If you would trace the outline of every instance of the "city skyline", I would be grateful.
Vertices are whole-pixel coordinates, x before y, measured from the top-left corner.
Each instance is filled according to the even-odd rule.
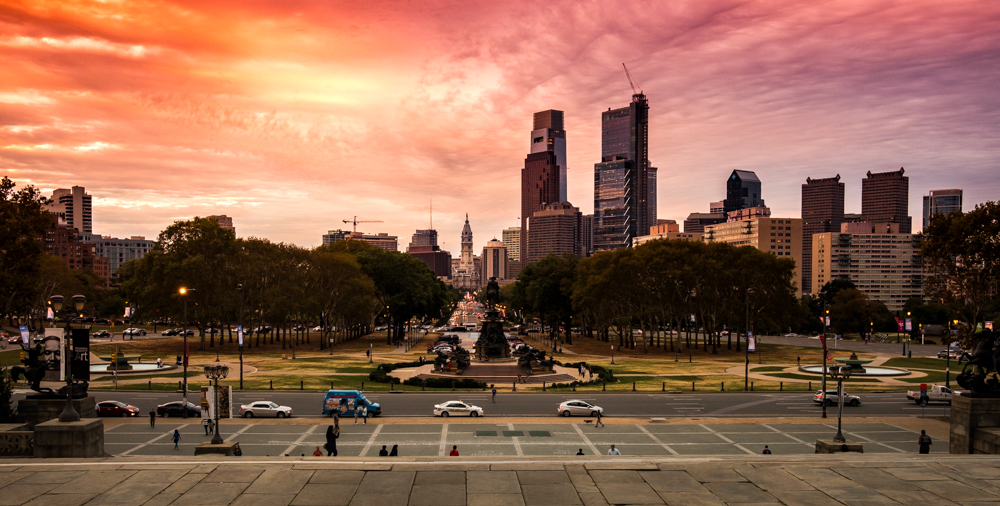
[[[520,174],[534,111],[563,110],[567,142],[567,198],[585,214],[592,213],[593,165],[601,160],[601,112],[626,106],[632,94],[620,65],[624,61],[650,103],[649,157],[658,168],[658,217],[680,221],[725,194],[724,178],[734,170],[754,171],[766,187],[767,203],[775,216],[801,216],[799,188],[807,178],[843,177],[846,213],[861,213],[861,181],[867,172],[882,173],[905,167],[910,181],[907,215],[919,218],[924,194],[940,188],[964,188],[965,210],[996,196],[1000,138],[997,129],[1000,41],[995,25],[1000,5],[978,2],[842,3],[813,5],[790,2],[679,2],[668,5],[551,3],[542,10],[553,15],[526,16],[528,4],[453,4],[336,6],[328,3],[264,4],[97,4],[65,2],[6,6],[0,26],[0,62],[10,73],[0,84],[0,171],[20,184],[35,184],[47,195],[57,188],[85,187],[93,197],[93,231],[114,237],[155,236],[175,220],[210,215],[232,216],[241,237],[255,236],[312,247],[349,217],[385,221],[358,230],[407,238],[427,225],[428,198],[434,199],[441,248],[456,254],[465,213],[470,213],[480,245],[518,223]]]

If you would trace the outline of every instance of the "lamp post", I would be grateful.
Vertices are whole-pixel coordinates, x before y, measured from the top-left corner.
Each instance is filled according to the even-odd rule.
[[[746,289],[746,339],[747,339],[745,355],[745,382],[744,391],[749,391],[748,382],[749,356],[749,340],[750,336],[749,313],[749,307],[750,297],[755,291],[751,288]]]
[[[843,387],[843,380],[849,378],[852,370],[851,366],[842,365],[831,367],[829,373],[838,383],[837,391],[838,397],[838,430],[836,435],[833,440],[836,443],[845,443],[846,441],[842,433],[842,417],[844,400]],[[824,406],[826,403],[825,390],[824,392]]]
[[[204,373],[207,379],[214,382],[214,404],[215,408],[214,425],[214,435],[210,444],[223,444],[223,440],[220,434],[219,418],[220,414],[219,397],[219,388],[218,383],[219,379],[225,379],[228,375],[229,371],[229,367],[225,365],[208,365],[204,367]]]
[[[611,365],[613,365],[615,364],[614,359],[614,346],[612,343],[611,348]]]
[[[828,353],[827,349],[826,340],[828,336],[829,318],[829,311],[826,307],[826,293],[825,291],[820,294],[823,298],[824,318],[824,333],[822,341],[822,382],[821,387],[823,394],[824,402],[821,403],[822,409],[822,413],[821,418],[827,418],[827,412],[825,399],[826,391],[827,362],[826,358]]]
[[[80,414],[77,412],[72,404],[72,386],[73,382],[72,371],[72,343],[71,345],[72,334],[71,319],[67,320],[66,329],[64,336],[64,354],[63,359],[65,371],[67,403],[63,411],[59,417],[59,422],[74,422],[80,420]],[[63,307],[64,297],[58,295],[54,295],[50,298],[54,311],[58,312]],[[76,313],[82,310],[86,300],[83,295],[74,295],[72,299]]]
[[[243,289],[242,284],[238,284],[237,288],[240,298],[240,309],[238,329],[239,358],[240,360],[240,382],[239,389],[243,391],[243,337],[244,333],[243,326],[244,300]]]
[[[183,300],[183,324],[182,328],[183,342],[183,357],[182,361],[183,373],[183,388],[182,392],[183,408],[183,418],[187,418],[187,401],[188,383],[187,379],[188,357],[187,331],[186,327],[187,321],[187,300],[186,296],[188,291],[192,290],[185,287],[180,287],[179,293]]]

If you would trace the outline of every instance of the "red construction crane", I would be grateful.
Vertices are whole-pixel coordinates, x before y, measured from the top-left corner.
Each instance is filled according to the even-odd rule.
[[[349,223],[353,224],[353,228],[352,233],[356,235],[356,225],[359,223],[382,223],[382,220],[357,220],[357,216],[354,216],[353,220],[343,220],[344,224]]]
[[[641,89],[637,89],[637,87],[634,82],[624,62],[623,67],[634,95],[638,95],[642,94]]]

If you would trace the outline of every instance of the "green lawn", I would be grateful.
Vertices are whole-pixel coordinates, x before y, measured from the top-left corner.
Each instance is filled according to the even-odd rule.
[[[916,369],[937,370],[944,371],[948,362],[944,359],[932,358],[909,358],[897,357],[889,360],[883,364],[884,366],[908,369]],[[950,360],[953,370],[958,364],[958,360]]]
[[[20,356],[20,350],[17,349],[13,350],[9,350],[0,352],[0,366],[6,366],[21,365]]]
[[[918,384],[922,383],[933,384],[945,384],[946,376],[944,370],[939,372],[928,372],[927,375],[919,378],[904,377],[896,378],[904,382]],[[955,379],[957,375],[953,370],[951,373],[951,381],[954,387],[958,388]]]

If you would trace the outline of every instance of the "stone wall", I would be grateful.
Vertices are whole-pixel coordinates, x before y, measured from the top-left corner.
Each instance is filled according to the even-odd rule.
[[[998,440],[993,431],[987,429],[1000,428],[1000,399],[990,398],[974,398],[966,396],[954,396],[952,400],[952,404],[950,416],[950,454],[998,453]]]
[[[22,417],[29,429],[38,424],[51,420],[57,420],[65,408],[67,400],[63,399],[23,399],[18,401],[17,414]],[[83,419],[96,418],[96,399],[92,396],[79,399],[73,399],[72,404]]]

